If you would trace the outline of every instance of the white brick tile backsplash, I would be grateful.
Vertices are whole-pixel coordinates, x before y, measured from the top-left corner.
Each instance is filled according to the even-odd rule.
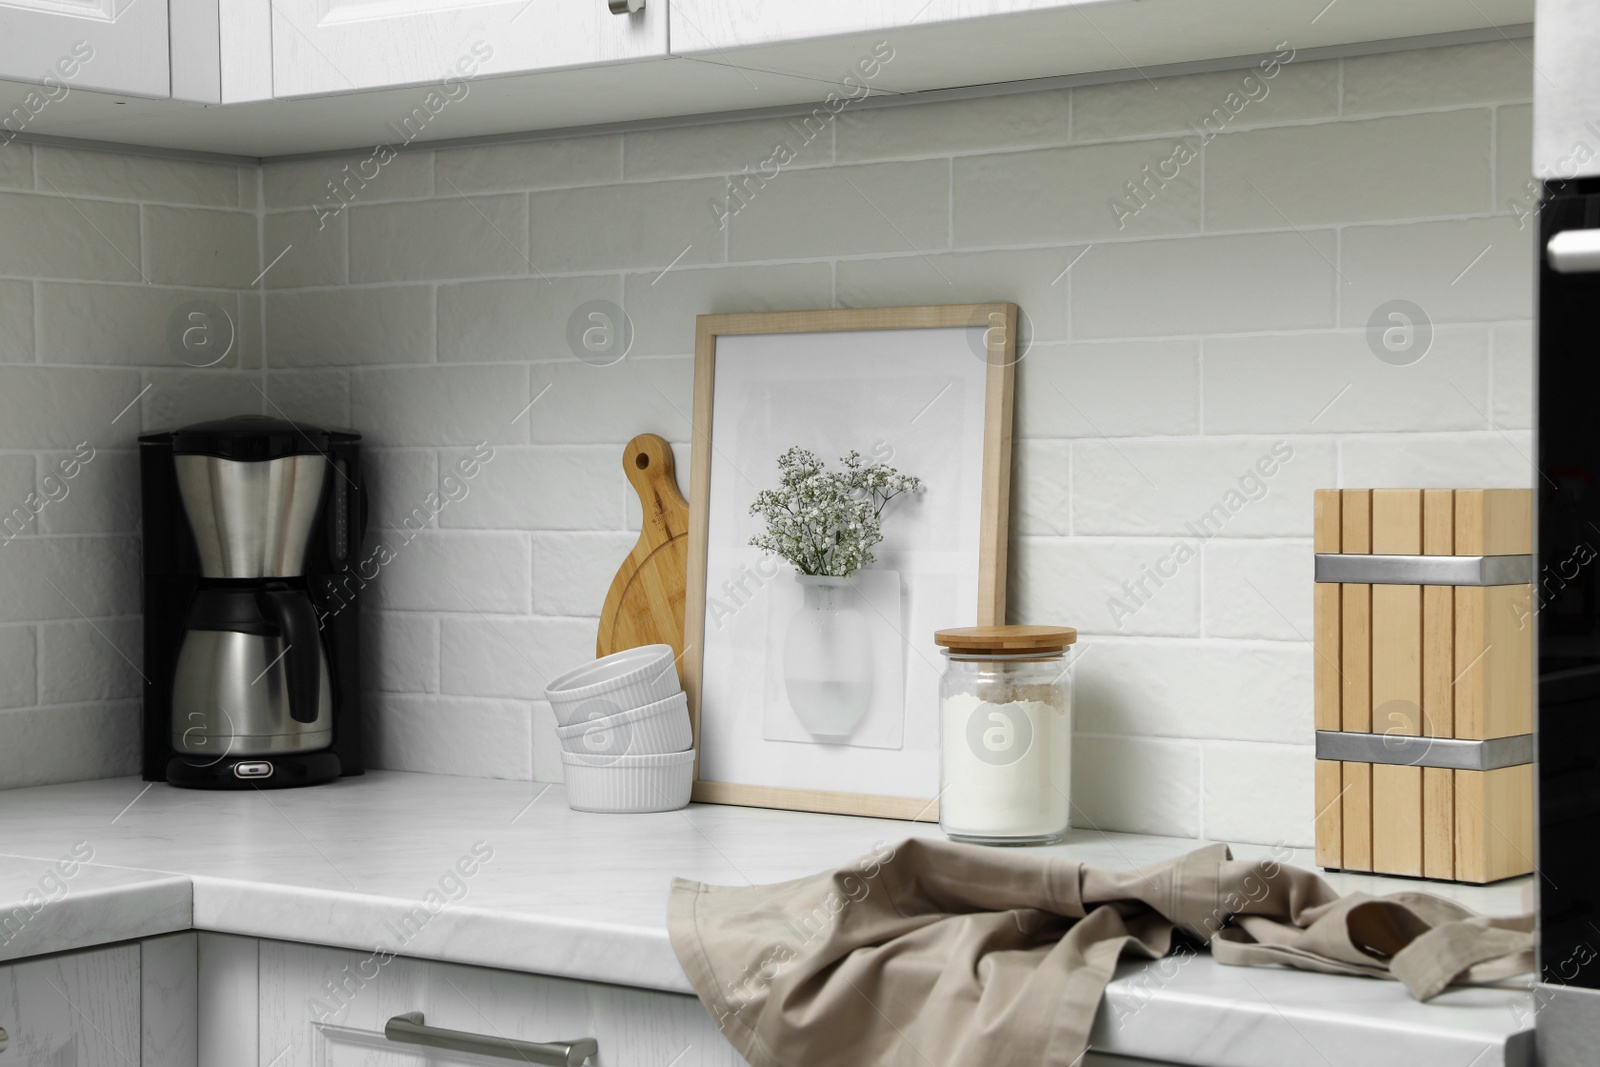
[[[440,362],[539,361],[575,360],[569,341],[569,324],[584,305],[600,300],[619,305],[622,298],[622,283],[617,275],[491,280],[439,286],[438,298],[438,357]],[[621,323],[598,323],[599,327],[621,331]],[[596,338],[596,344],[604,347],[612,342],[606,338]],[[582,329],[596,325],[584,315]]]
[[[531,556],[526,535],[518,533],[431,531],[410,535],[400,531],[373,530],[368,535],[368,556],[372,556],[378,543],[388,547],[392,560],[383,564],[384,555],[377,556],[381,566],[375,579],[356,595],[369,607],[393,610],[478,614],[510,614],[527,612],[531,601]]]
[[[1162,78],[1158,82],[1136,79],[1076,87],[1073,92],[1073,140],[1122,139],[1139,135],[1196,134],[1199,129],[1235,129],[1264,124],[1331,117],[1338,113],[1339,61],[1306,62],[1293,60],[1289,63]]]
[[[348,212],[350,275],[352,282],[394,282],[528,273],[530,261],[527,249],[527,202],[521,194],[502,195],[454,196],[447,199],[353,207]]]
[[[1036,244],[1197,232],[1200,228],[1201,203],[1198,159],[1181,166],[1173,162],[1162,177],[1155,169],[1174,157],[1175,143],[1169,140],[1094,145],[959,158],[954,161],[953,223],[957,247]],[[1143,201],[1134,198],[1128,183],[1144,186]],[[1131,217],[1112,208],[1123,201]]]
[[[20,537],[0,547],[0,622],[76,619],[138,614],[140,603],[140,547],[136,537],[60,537]]]
[[[1016,429],[1023,437],[1072,437],[1190,435],[1198,432],[1200,343],[1190,340],[1112,342],[1068,345],[1035,344],[1018,363],[1016,389]]]
[[[501,448],[470,484],[468,495],[442,510],[439,523],[446,528],[549,530],[620,529],[623,519],[622,494],[629,487],[621,468],[620,449],[597,446],[568,446],[525,449]],[[440,459],[447,470],[461,454],[446,450]]]
[[[1015,535],[1065,535],[1071,533],[1070,524],[1070,443],[1062,441],[1020,439],[1013,444],[1012,498],[1011,532]]]
[[[237,292],[239,314],[235,335],[241,368],[255,370],[262,367],[263,297],[260,291]],[[190,362],[205,362],[189,355]]]
[[[131,775],[139,771],[140,705],[138,701],[120,702],[0,711],[0,780],[8,788]]]
[[[606,366],[595,366],[573,359],[531,367],[531,394],[540,398],[525,417],[533,444],[613,444],[618,446],[611,454],[620,470],[621,446],[637,434],[650,431],[671,440],[689,438],[693,406],[693,362],[690,358],[628,359]]]
[[[1069,90],[1050,90],[1041,92],[941,102],[915,107],[886,107],[846,110],[835,119],[837,154],[840,162],[924,155],[963,154],[978,151],[1064,144],[1068,141]],[[884,78],[892,81],[892,69],[885,69]]]
[[[1137,539],[1115,540],[1014,536],[1010,547],[1008,621],[1020,624],[1068,625],[1085,634],[1105,634],[1198,637],[1200,633],[1200,566],[1198,557],[1182,565],[1160,563],[1172,555],[1172,539]],[[1158,585],[1145,574],[1160,564],[1172,574]],[[1136,584],[1143,578],[1147,584],[1141,593]]]
[[[121,199],[233,208],[239,206],[239,167],[229,164],[149,157],[95,150],[85,150],[41,145],[34,148],[40,190],[59,189],[62,193]]]
[[[1492,426],[1502,429],[1528,429],[1532,427],[1534,399],[1533,394],[1534,363],[1533,354],[1533,333],[1531,323],[1523,322],[1496,326],[1493,331]]]
[[[813,134],[808,138],[800,119],[779,117],[630,132],[624,136],[623,168],[626,179],[640,179],[739,174],[745,171],[770,174],[775,167],[789,168],[811,166],[831,162],[831,136]],[[780,154],[777,146],[784,145],[789,151]]]
[[[36,631],[32,625],[0,625],[0,709],[27,707],[39,703],[36,669]]]
[[[533,705],[533,781],[545,783],[560,783],[564,781],[564,773],[560,755],[560,741],[556,732],[557,724],[552,708],[545,701],[536,701]]]
[[[323,216],[304,208],[264,214],[262,258],[263,279],[267,288],[284,288],[340,285],[350,280],[347,263],[347,227],[352,212]]]
[[[40,495],[50,501],[38,515],[39,531],[45,534],[138,533],[140,512],[138,455],[132,451],[95,449],[87,463],[72,452],[44,452],[39,455],[39,477]],[[65,479],[64,472],[76,470],[75,476]]]
[[[37,282],[38,348],[41,363],[105,365],[138,365],[179,369],[204,363],[226,350],[226,334],[231,327],[235,335],[232,349],[214,365],[223,368],[239,366],[238,339],[240,328],[237,301],[233,293],[201,293],[191,289],[146,286]],[[229,321],[183,320],[181,306],[201,300],[212,303]],[[215,330],[216,351],[205,350],[206,330]],[[197,326],[201,331],[192,335],[191,348],[183,345],[183,331]]]
[[[263,411],[276,417],[306,422],[323,427],[344,427],[350,425],[348,372],[343,370],[281,370],[273,373],[260,383],[266,397],[262,401]]]
[[[1340,482],[1343,486],[1367,488],[1526,488],[1535,485],[1533,439],[1530,431],[1513,430],[1465,434],[1409,434],[1353,436],[1340,441]]]
[[[1312,822],[1316,810],[1314,798],[1314,751],[1310,745],[1281,745],[1213,743],[1202,746],[1202,763],[1204,782],[1204,837],[1213,840],[1310,847],[1314,841]]]
[[[0,193],[0,274],[16,277],[70,278],[141,282],[140,208],[133,204],[74,199],[57,195],[46,186],[43,195]]]
[[[1240,441],[1080,441],[1073,445],[1073,532],[1078,535],[1124,535],[1178,537],[1191,541],[1217,536],[1310,536],[1312,490],[1331,485],[1335,474],[1333,445],[1320,440],[1260,438]]]
[[[1311,541],[1259,541],[1218,538],[1206,544],[1203,551],[1204,606],[1203,621],[1205,636],[1216,638],[1267,638],[1289,641],[1309,642],[1313,639],[1312,618],[1313,554]]]
[[[363,742],[368,765],[382,769],[528,781],[532,776],[532,740],[530,707],[525,701],[473,700],[436,696],[405,696],[393,694],[368,694],[362,702]]]
[[[35,327],[33,309],[33,286],[27,281],[0,281],[0,363],[24,363],[34,361]]]
[[[148,283],[237,288],[247,288],[263,266],[259,259],[258,218],[251,212],[146,205],[143,209],[144,278]]]
[[[582,137],[550,139],[438,151],[435,163],[435,194],[441,197],[499,191],[556,188],[616,181],[621,178],[621,137],[615,134]]]
[[[364,611],[361,616],[362,684],[367,691],[394,692],[420,694],[438,692],[439,656],[439,620],[432,615],[404,612]]]
[[[1067,289],[1064,273],[1084,248],[1069,248],[977,253],[956,253],[925,256],[910,255],[887,259],[842,261],[838,266],[838,303],[844,307],[872,307],[1002,301],[1019,304],[1021,316],[1017,351],[1026,359],[1033,342],[1063,340],[1067,335]]]
[[[125,406],[137,397],[141,388],[137,371],[48,367],[0,366],[0,449],[72,448],[87,438],[96,448],[132,443],[139,430],[131,415],[112,423]]]
[[[599,616],[613,578],[632,550],[637,538],[633,532],[617,533],[578,532],[574,533],[541,532],[533,535],[534,611],[541,615],[564,616]]]
[[[39,653],[39,704],[53,705],[112,700],[139,699],[143,694],[143,627],[140,618],[78,620],[43,624],[40,628]]]
[[[948,247],[949,166],[945,161],[919,161],[782,172],[761,187],[751,182],[742,198],[727,199],[729,260],[768,260],[885,252],[925,253]]]
[[[1081,733],[1310,743],[1312,736],[1311,678],[1313,654],[1309,645],[1283,643],[1153,640],[1091,640],[1080,646],[1074,658],[1075,729]]]
[[[437,492],[439,474],[436,454],[433,450],[368,448],[363,451],[362,461],[369,492],[370,523],[376,530],[418,529],[438,526],[434,511],[429,505],[429,494]]]
[[[144,383],[150,387],[139,403],[146,432],[174,429],[191,423],[241,414],[255,414],[270,409],[263,399],[258,376],[214,368],[203,370],[148,370],[143,373]],[[131,413],[117,425],[131,420]]]
[[[1009,620],[1081,627],[1074,821],[1078,826],[1301,844],[1309,837],[1310,491],[1320,486],[1531,485],[1531,224],[1527,221],[1531,78],[1521,40],[1283,65],[1252,100],[1244,69],[978,98],[847,110],[807,143],[803,125],[772,116],[474,147],[408,148],[374,171],[367,153],[253,167],[12,144],[0,156],[0,508],[21,505],[50,457],[87,439],[99,457],[0,556],[0,787],[134,771],[140,683],[114,645],[138,653],[135,433],[252,410],[362,431],[375,511],[365,550],[387,560],[353,599],[365,612],[368,748],[374,766],[559,781],[559,748],[542,681],[593,657],[597,611],[639,524],[639,505],[620,468],[623,442],[645,430],[671,439],[687,493],[696,314],[1015,300],[1027,323],[1017,380],[1009,576]],[[171,309],[190,297],[213,300],[234,320],[235,353],[208,370],[188,366],[166,339]],[[1378,360],[1365,335],[1372,310],[1393,297],[1421,303],[1435,330],[1426,358],[1402,367]],[[611,367],[582,363],[568,338],[575,311],[591,300],[625,307],[633,346]],[[1279,438],[1296,450],[1258,499],[1229,511],[1229,493]],[[1184,160],[1179,141],[1217,107],[1234,113],[1197,159]],[[497,450],[474,478],[439,484],[465,449],[484,440]],[[780,141],[803,151],[775,174],[753,177]],[[1184,528],[1220,506],[1223,534],[1204,542]]]
[[[1221,134],[1206,147],[1206,228],[1302,227],[1320,224],[1481,212],[1490,208],[1490,112],[1486,109],[1456,111]]]
[[[1535,80],[1532,41],[1526,38],[1353,57],[1344,60],[1343,104],[1346,115],[1460,106],[1530,98]]]
[[[1364,328],[1376,307],[1400,297],[1419,305],[1434,324],[1518,318],[1527,314],[1527,295],[1532,287],[1535,235],[1532,225],[1520,231],[1515,217],[1503,213],[1492,218],[1348,228],[1341,233],[1341,325]]]
[[[510,619],[447,618],[442,621],[442,691],[466,695],[511,697],[522,700],[542,700],[547,684],[559,675],[594,659],[596,628],[594,620],[537,618]]]
[[[1365,330],[1288,335],[1265,335],[1209,339],[1205,342],[1204,415],[1207,433],[1325,433],[1415,430],[1472,430],[1486,427],[1489,366],[1489,331],[1484,327],[1443,327],[1435,329],[1425,357],[1401,367],[1379,359]]]
[[[1536,186],[1532,186],[1532,105],[1513,105],[1496,108],[1495,210],[1521,216],[1534,210]],[[1521,206],[1512,207],[1514,201]]]
[[[7,151],[0,153],[0,188],[32,190],[35,184],[32,146],[12,140],[7,142]]]
[[[28,535],[37,532],[36,505],[29,508],[26,497],[40,487],[37,483],[36,457],[28,454],[0,455],[0,538]],[[48,508],[50,503],[42,506]]]
[[[1076,736],[1073,741],[1072,825],[1078,829],[1107,830],[1194,838],[1200,835],[1201,760],[1199,746],[1191,742],[1114,737]]]
[[[399,446],[523,443],[527,438],[527,414],[520,415],[530,399],[527,366],[497,365],[356,369],[351,372],[351,418],[372,443]]]
[[[400,151],[376,170],[376,175],[367,180],[361,176],[374,174],[374,166],[366,161],[371,153],[353,154],[348,157],[331,157],[265,165],[262,169],[265,206],[268,210],[289,208],[309,209],[311,205],[322,205],[324,210],[336,210],[346,201],[365,203],[383,200],[425,197],[433,194],[433,154],[416,148],[408,148]]]
[[[431,286],[403,285],[374,288],[333,288],[273,294],[266,307],[266,351],[269,368],[432,362],[434,350],[434,300]]]
[[[1322,329],[1334,325],[1335,235],[1326,229],[1305,231],[1097,245],[1073,271],[1071,296],[1072,330],[1077,339],[1203,334],[1284,329]]]
[[[564,272],[651,268],[660,271],[674,264],[691,265],[723,261],[724,238],[711,204],[722,201],[723,180],[704,178],[535,192],[530,194],[531,272],[536,275]]]
[[[695,343],[695,317],[701,314],[816,309],[832,307],[832,272],[827,262],[763,266],[709,267],[629,274],[624,278],[625,308],[633,328],[632,355],[692,355]]]

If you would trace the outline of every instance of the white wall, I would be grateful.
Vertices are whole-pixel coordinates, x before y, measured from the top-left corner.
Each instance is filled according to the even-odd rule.
[[[260,296],[246,291],[258,269],[257,169],[10,143],[0,144],[0,788],[137,772],[141,647],[136,436],[141,432],[260,406]],[[190,351],[187,364],[168,342],[168,321],[182,304],[205,299],[235,323],[239,338],[228,356],[204,371],[192,365],[210,359]],[[79,450],[91,459],[64,479],[59,464]]]
[[[181,376],[152,351],[146,369],[103,340],[95,386],[183,383],[168,394],[207,409],[266,410],[361,429],[371,443],[380,523],[398,527],[472,444],[492,442],[496,457],[416,537],[387,533],[398,556],[369,588],[368,726],[378,767],[558,780],[557,751],[542,681],[592,656],[596,617],[612,572],[633,543],[638,508],[619,467],[623,442],[646,429],[673,440],[686,478],[694,315],[709,312],[1013,299],[1031,320],[1032,342],[1019,370],[1010,617],[1080,627],[1075,798],[1080,826],[1307,845],[1311,839],[1311,489],[1318,487],[1530,485],[1531,232],[1516,217],[1530,163],[1528,41],[1285,65],[1261,90],[1239,71],[846,113],[808,144],[784,118],[401,155],[357,181],[361,157],[264,166],[260,251],[244,235],[226,250],[264,269],[265,404],[248,369],[225,366]],[[1140,606],[1118,590],[1158,562],[1280,440],[1294,451],[1253,500]],[[636,332],[629,358],[604,369],[578,362],[564,336],[569,315],[592,298],[623,305]],[[1120,229],[1110,202],[1233,93],[1237,115]],[[1436,328],[1431,351],[1409,367],[1379,361],[1365,330],[1374,308],[1397,297],[1420,304]],[[128,771],[132,763],[75,759],[76,733],[37,734],[45,773],[0,754],[0,784]],[[721,227],[708,202],[724,198],[729,176],[756,170],[781,140],[799,154]],[[26,591],[16,641],[46,643],[73,615]],[[131,698],[126,670],[91,650],[96,701]],[[94,552],[133,551],[125,517],[98,519]],[[102,612],[135,631],[131,564]],[[147,427],[184,422],[190,412],[156,408],[154,391],[142,403]],[[0,395],[6,412],[37,412],[48,390]],[[331,215],[327,181],[346,181],[350,205]],[[138,316],[74,325],[103,338]],[[0,548],[0,584],[35,581],[6,560]],[[63,445],[40,429],[22,443],[27,451]],[[66,559],[46,566],[96,584]],[[129,730],[132,704],[105,707]]]

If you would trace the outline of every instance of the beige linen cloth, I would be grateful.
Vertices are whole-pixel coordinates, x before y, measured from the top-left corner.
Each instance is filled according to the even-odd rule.
[[[1214,845],[1141,870],[1107,870],[1056,857],[915,838],[878,849],[852,866],[777,885],[721,888],[675,879],[669,905],[670,941],[692,984],[728,1039],[754,1067],[1069,1067],[1081,1059],[1102,993],[1122,953],[1157,959],[1172,950],[1175,929],[1208,944],[1218,961],[1229,964],[1283,964],[1308,970],[1396,979],[1424,1001],[1453,983],[1486,983],[1533,970],[1532,916],[1485,919],[1441,897],[1419,892],[1341,897],[1316,874],[1268,860],[1234,861],[1226,845]]]

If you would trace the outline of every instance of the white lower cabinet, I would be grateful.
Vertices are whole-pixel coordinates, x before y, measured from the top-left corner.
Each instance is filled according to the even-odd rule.
[[[697,998],[690,996],[341,949],[222,935],[200,934],[200,1067],[474,1067],[528,1062],[512,1054],[501,1058],[391,1041],[384,1036],[385,1023],[395,1016],[421,1012],[426,1026],[489,1037],[541,1043],[594,1038],[600,1048],[589,1067],[739,1067],[745,1062],[726,1042]]]
[[[0,1026],[7,1034],[7,1046],[0,1059],[5,1067],[125,1067],[141,1063],[140,992],[140,948],[136,943],[29,959],[0,966]]]

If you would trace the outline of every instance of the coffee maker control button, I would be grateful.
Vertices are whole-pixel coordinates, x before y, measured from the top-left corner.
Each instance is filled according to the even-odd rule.
[[[235,765],[234,770],[236,777],[247,779],[262,778],[270,777],[273,773],[273,765],[266,761],[255,761],[253,762],[242,762]]]

